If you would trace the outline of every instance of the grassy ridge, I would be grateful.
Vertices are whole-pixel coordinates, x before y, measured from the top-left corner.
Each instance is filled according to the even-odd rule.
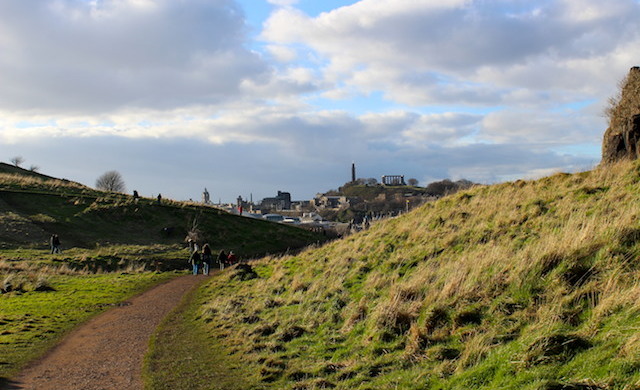
[[[63,247],[81,247],[92,248],[97,244],[103,245],[124,244],[128,245],[183,244],[185,236],[191,231],[198,231],[203,242],[209,241],[213,249],[233,250],[242,257],[251,257],[284,251],[290,248],[299,248],[325,238],[318,234],[284,225],[232,215],[215,208],[196,204],[163,200],[160,204],[154,199],[145,198],[135,199],[129,195],[101,192],[72,182],[55,179],[13,167],[8,167],[23,173],[0,173],[0,247],[11,248],[30,246],[45,247],[51,233],[59,234]]]
[[[374,225],[370,230],[292,257],[266,258],[253,264],[254,275],[242,268],[232,269],[213,279],[207,290],[209,301],[201,307],[202,324],[255,373],[254,388],[295,389],[333,388],[350,389],[458,389],[481,388],[522,389],[640,389],[640,282],[640,224],[640,163],[626,163],[575,175],[559,174],[536,181],[519,181],[465,191],[425,206],[408,215]]]

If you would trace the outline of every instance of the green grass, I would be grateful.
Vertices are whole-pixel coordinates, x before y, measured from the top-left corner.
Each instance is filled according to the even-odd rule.
[[[186,388],[194,390],[198,389],[221,390],[246,389],[252,373],[244,367],[241,362],[227,356],[225,349],[221,346],[217,339],[208,335],[205,328],[199,320],[197,309],[205,300],[202,289],[195,289],[186,296],[178,307],[164,319],[152,337],[149,350],[145,358],[145,364],[143,370],[145,389],[153,390]]]
[[[640,315],[639,259],[640,250],[640,163],[624,163],[574,175],[560,174],[534,181],[522,181],[475,188],[424,206],[407,215],[373,225],[369,230],[293,256],[269,257],[250,264],[259,277],[246,279],[241,269],[230,269],[213,277],[205,289],[206,302],[200,305],[197,322],[235,359],[240,359],[255,375],[251,386],[267,389],[545,389],[640,389]]]
[[[535,181],[523,181],[476,188],[427,204],[404,216],[374,224],[369,230],[292,256],[271,256],[216,274],[165,321],[155,337],[146,362],[147,387],[156,388],[166,382],[173,388],[204,388],[307,389],[335,388],[340,389],[595,389],[618,390],[640,389],[640,283],[640,266],[640,162],[628,162],[573,175],[558,174]],[[20,269],[23,274],[35,274],[24,286],[36,285],[38,270],[56,269],[66,272],[92,272],[99,267],[133,266],[140,258],[182,258],[181,247],[122,246],[67,252],[61,258],[32,250],[10,250],[0,269]],[[222,220],[212,214],[210,222],[201,222],[218,241],[246,249],[244,225],[233,225],[238,219],[229,219],[225,228],[215,227]],[[120,204],[117,210],[100,204],[82,209],[79,215],[92,214],[94,223],[114,217],[126,225],[132,205]],[[251,238],[264,243],[274,239],[281,247],[289,235],[262,224]],[[20,216],[42,226],[63,215],[23,208]],[[23,257],[34,259],[32,267],[21,268]],[[254,253],[268,247],[257,242]],[[221,373],[229,376],[218,383]]]
[[[141,269],[151,271],[163,271],[182,270],[190,268],[187,262],[189,254],[187,249],[177,245],[116,245],[112,246],[98,246],[94,249],[76,248],[71,248],[59,254],[50,254],[49,250],[26,248],[0,250],[0,272],[42,271],[46,273],[51,270],[55,273],[65,272],[70,273],[84,272],[93,273]]]
[[[71,275],[46,275],[31,271],[13,274],[14,278],[23,290],[0,294],[0,380],[15,374],[23,365],[41,355],[70,330],[87,319],[160,282],[174,276],[174,273],[146,273],[130,274],[122,273]],[[50,291],[35,291],[39,279],[46,278],[46,286],[50,287]],[[0,274],[0,283],[7,276]]]

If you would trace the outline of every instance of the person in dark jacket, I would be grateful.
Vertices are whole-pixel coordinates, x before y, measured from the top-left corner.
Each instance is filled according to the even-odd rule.
[[[51,254],[57,253],[61,253],[60,247],[61,243],[60,242],[59,237],[57,234],[53,234],[50,239],[51,250]]]
[[[218,261],[220,266],[220,270],[223,270],[227,261],[227,256],[223,249],[221,250],[218,256]]]
[[[212,261],[212,252],[208,243],[206,243],[203,247],[202,252],[203,270],[203,274],[205,275],[209,275],[210,266]]]
[[[193,275],[197,275],[198,273],[199,268],[202,263],[202,259],[199,251],[196,251],[191,254],[190,259],[190,263],[192,264],[193,270]]]

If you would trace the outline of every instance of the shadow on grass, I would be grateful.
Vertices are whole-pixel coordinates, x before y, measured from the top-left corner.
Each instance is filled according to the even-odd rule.
[[[14,390],[23,389],[23,388],[20,383],[11,380],[7,378],[1,377],[0,378],[0,390]]]

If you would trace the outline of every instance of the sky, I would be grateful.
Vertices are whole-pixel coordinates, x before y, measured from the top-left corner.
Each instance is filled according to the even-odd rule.
[[[256,201],[287,190],[295,200],[307,199],[351,181],[351,164],[356,163],[357,177],[379,179],[383,175],[403,175],[424,184],[443,179],[466,179],[485,184],[593,169],[600,161],[602,136],[608,125],[604,110],[630,68],[640,63],[640,0],[261,0],[0,0],[0,161],[9,163],[14,156],[23,157],[23,167],[92,186],[101,174],[115,169],[122,175],[128,192],[138,191],[142,196],[199,200],[206,187],[213,201],[232,202],[239,196]]]

